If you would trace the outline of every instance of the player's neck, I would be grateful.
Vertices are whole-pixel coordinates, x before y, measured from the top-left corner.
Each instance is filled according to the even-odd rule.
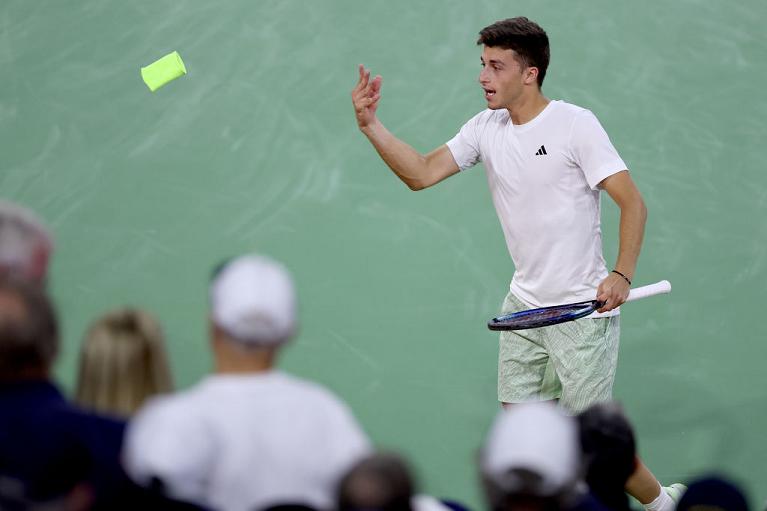
[[[550,100],[541,94],[539,90],[522,96],[513,104],[507,107],[513,124],[520,125],[528,123],[540,114],[546,107],[549,104]]]

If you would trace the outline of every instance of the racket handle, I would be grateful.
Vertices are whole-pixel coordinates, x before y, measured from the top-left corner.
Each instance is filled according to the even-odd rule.
[[[630,290],[629,295],[626,301],[631,301],[648,297],[660,294],[670,293],[671,289],[671,285],[668,280],[664,280],[652,284],[635,288]]]

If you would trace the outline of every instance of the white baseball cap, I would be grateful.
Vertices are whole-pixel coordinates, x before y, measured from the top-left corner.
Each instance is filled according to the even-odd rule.
[[[514,480],[508,474],[514,469],[524,469],[539,475],[541,480],[537,487],[541,496],[554,496],[572,487],[578,479],[580,472],[580,446],[576,421],[555,404],[547,402],[518,403],[499,413],[487,437],[482,453],[480,467],[484,475],[501,488],[507,491],[513,491]]]
[[[297,306],[293,280],[285,267],[270,258],[259,255],[251,254],[236,258],[225,264],[215,277],[210,288],[211,311],[213,322],[235,340],[252,345],[276,345],[286,341],[293,335],[296,327]]]

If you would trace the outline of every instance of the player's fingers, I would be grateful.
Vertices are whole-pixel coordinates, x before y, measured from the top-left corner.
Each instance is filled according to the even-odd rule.
[[[373,80],[371,84],[371,89],[373,93],[376,93],[380,92],[382,83],[382,79],[381,75],[377,75]]]
[[[352,91],[351,97],[352,95],[352,100],[355,104],[361,99],[365,97],[365,92],[356,88]]]
[[[366,109],[370,107],[380,99],[380,96],[371,97],[360,99],[357,105],[357,111],[361,113]]]
[[[608,293],[606,297],[603,300],[599,300],[602,302],[602,306],[596,310],[601,313],[606,312],[612,310],[620,305],[613,295]]]
[[[626,302],[628,295],[628,289],[624,289],[624,286],[618,285],[613,285],[608,291],[604,293],[605,299],[604,311],[612,310],[619,307]]]
[[[359,68],[359,76],[358,80],[353,89],[353,93],[359,90],[361,87],[362,82],[363,78],[363,67],[360,63]]]
[[[370,72],[365,69],[363,64],[359,64],[359,78],[357,83],[353,91],[359,91],[364,89],[368,84]]]
[[[363,99],[370,97],[371,95],[369,85],[364,87],[356,87],[352,92],[352,99],[355,103]]]
[[[618,280],[611,288],[611,293],[613,297],[616,304],[616,307],[624,303],[627,299],[630,291],[630,287],[628,283],[624,281],[621,276],[621,280]]]
[[[369,74],[368,72],[363,64],[359,64],[358,68],[359,76],[359,83],[362,83],[366,78]]]
[[[361,98],[354,102],[355,113],[359,116],[364,115],[366,111],[369,107],[371,103],[371,98]]]

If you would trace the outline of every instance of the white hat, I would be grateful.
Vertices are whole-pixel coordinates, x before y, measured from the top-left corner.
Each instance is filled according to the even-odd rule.
[[[565,413],[557,406],[549,402],[528,402],[514,405],[499,414],[490,430],[483,449],[480,467],[484,475],[497,485],[507,491],[511,491],[515,488],[509,488],[509,471],[513,469],[526,469],[541,477],[541,484],[537,486],[542,496],[553,496],[569,489],[578,480],[580,461],[580,447],[576,421]]]
[[[215,324],[236,340],[255,345],[275,345],[288,340],[294,332],[296,324],[296,300],[293,282],[289,272],[280,264],[266,257],[257,255],[247,255],[235,259],[226,264],[213,280],[210,290],[211,314]]]

